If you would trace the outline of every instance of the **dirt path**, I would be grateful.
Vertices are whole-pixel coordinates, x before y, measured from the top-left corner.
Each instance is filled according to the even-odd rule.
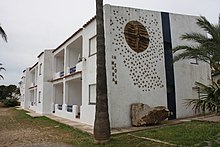
[[[67,147],[72,146],[62,142],[62,139],[63,141],[65,137],[70,137],[66,134],[59,135],[59,131],[53,128],[55,127],[53,126],[38,126],[32,122],[30,118],[29,122],[22,118],[18,112],[12,108],[4,108],[0,107],[0,147],[6,146],[11,147],[41,147]]]

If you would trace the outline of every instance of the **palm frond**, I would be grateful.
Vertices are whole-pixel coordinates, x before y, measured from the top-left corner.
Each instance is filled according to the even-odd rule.
[[[198,99],[192,98],[194,99],[186,99],[186,105],[188,106],[192,106],[192,109],[194,109],[196,113],[197,112],[205,112],[205,110],[207,110],[213,112],[219,113],[220,107],[220,86],[216,83],[214,81],[209,85],[207,87],[207,85],[197,82],[195,84],[198,89],[199,89],[198,94],[199,92],[199,97]]]
[[[212,37],[215,30],[215,26],[208,21],[204,16],[200,16],[197,20],[197,24],[206,31],[207,31]]]
[[[0,79],[4,79],[5,78],[1,75],[0,74]]]
[[[5,32],[1,26],[0,27],[0,33],[3,39],[7,42],[7,36]]]
[[[7,70],[3,67],[0,67],[0,71],[2,70],[6,70],[5,71]]]
[[[210,37],[209,39],[207,36],[200,33],[196,33],[195,32],[191,33],[186,33],[182,35],[181,34],[181,39],[184,40],[190,41],[194,41],[198,43],[205,43],[210,41]]]
[[[210,63],[209,61],[211,60],[209,51],[205,50],[202,46],[187,46],[181,45],[183,46],[178,46],[174,48],[173,49],[173,53],[178,52],[176,51],[181,51],[182,49],[182,52],[178,54],[175,54],[173,61],[175,62],[180,60],[187,59],[197,58],[198,60],[203,61],[209,63]]]
[[[193,33],[186,33],[181,36],[181,40],[191,41],[195,43],[194,46],[190,45],[181,45],[174,48],[172,49],[173,53],[180,51],[179,54],[175,54],[174,61],[175,62],[179,60],[186,59],[190,59],[195,58],[201,61],[206,61],[204,62],[209,63],[210,67],[212,70],[212,72],[220,72],[220,45],[220,24],[216,25],[212,24],[203,16],[201,16],[201,17],[197,19],[197,25],[207,32],[210,36],[207,36],[203,33],[191,32]]]

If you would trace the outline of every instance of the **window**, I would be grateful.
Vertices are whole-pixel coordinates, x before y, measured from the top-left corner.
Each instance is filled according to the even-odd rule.
[[[96,36],[95,36],[89,39],[89,56],[91,56],[95,54],[96,54],[97,50],[96,41]]]
[[[190,64],[198,64],[198,59],[197,58],[194,58],[190,59]]]
[[[93,84],[89,85],[89,104],[95,104],[96,102],[96,84]]]
[[[41,103],[41,91],[39,91],[38,95],[39,93],[38,98],[38,103]]]
[[[42,69],[42,62],[39,67],[39,75],[41,75]]]

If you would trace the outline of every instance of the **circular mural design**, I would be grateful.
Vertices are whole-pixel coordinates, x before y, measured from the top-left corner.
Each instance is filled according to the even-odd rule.
[[[116,85],[120,84],[119,83],[120,76],[127,75],[131,78],[134,86],[140,89],[144,92],[149,92],[160,88],[164,88],[164,65],[164,54],[162,34],[162,25],[160,21],[160,15],[155,14],[148,11],[139,11],[135,9],[129,9],[122,11],[116,8],[117,9],[112,9],[112,15],[110,21],[110,33],[112,37],[111,42],[111,46],[113,49],[111,61],[112,71],[112,82]],[[117,63],[122,63],[126,70],[121,73],[119,67],[122,68]]]
[[[149,44],[149,37],[148,33],[146,29],[140,22],[136,21],[129,21],[126,25],[124,29],[124,33],[125,37],[127,43],[131,49],[138,53],[142,52],[146,50]]]

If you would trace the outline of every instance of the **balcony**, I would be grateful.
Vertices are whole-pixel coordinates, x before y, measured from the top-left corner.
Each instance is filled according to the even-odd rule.
[[[78,109],[81,108],[76,105],[69,105],[65,104],[61,105],[59,104],[55,104],[55,111],[54,115],[68,119],[72,120],[79,119],[80,117],[80,110]]]
[[[57,79],[63,77],[64,75],[64,71],[59,71],[61,72],[54,73],[53,78],[53,79]]]
[[[80,62],[76,64],[76,66],[71,67],[67,67],[67,75],[70,74],[80,71],[82,71],[82,62]]]

